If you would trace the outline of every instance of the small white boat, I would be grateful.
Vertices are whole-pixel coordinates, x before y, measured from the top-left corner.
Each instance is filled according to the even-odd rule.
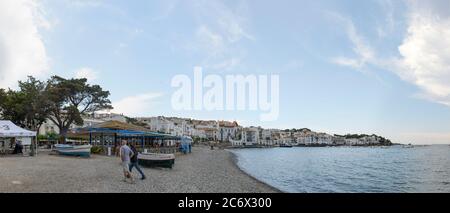
[[[76,156],[86,157],[90,157],[90,156],[92,145],[78,145],[60,144],[56,144],[55,147],[56,151],[61,155]]]
[[[414,145],[410,144],[406,144],[408,145],[404,145],[401,147],[406,148],[414,148]]]

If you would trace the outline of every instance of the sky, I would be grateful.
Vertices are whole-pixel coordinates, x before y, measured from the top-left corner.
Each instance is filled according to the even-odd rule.
[[[267,0],[157,0],[153,1],[141,0],[127,1],[113,0],[1,0],[0,5],[0,88],[17,88],[17,80],[24,80],[28,74],[44,80],[53,74],[68,77],[86,77],[90,84],[98,84],[110,92],[115,112],[131,116],[176,116],[200,119],[235,120],[246,127],[252,125],[270,128],[307,128],[332,134],[361,133],[382,135],[396,142],[417,144],[450,143],[450,1],[446,0],[326,0],[312,1],[290,0],[271,1]],[[177,89],[170,86],[173,77],[180,74],[192,76],[195,66],[203,67],[203,74],[232,75],[279,75],[279,116],[276,120],[263,122],[258,119],[261,112],[251,110],[237,111],[199,110],[176,111],[171,106],[171,96]]]

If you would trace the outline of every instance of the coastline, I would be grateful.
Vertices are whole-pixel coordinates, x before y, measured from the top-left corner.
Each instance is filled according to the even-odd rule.
[[[119,158],[98,155],[94,155],[90,158],[85,159],[81,158],[51,155],[47,152],[41,152],[35,157],[8,156],[0,158],[0,192],[13,192],[66,193],[188,193],[277,193],[281,191],[252,177],[240,169],[234,161],[234,154],[226,150],[220,149],[211,150],[207,147],[195,146],[191,154],[183,155],[177,155],[175,164],[173,169],[157,168],[142,168],[147,177],[147,180],[139,180],[139,176],[134,169],[132,174],[136,179],[136,184],[124,183]]]
[[[263,182],[265,181],[260,180],[257,178],[246,172],[240,167],[239,168],[238,162],[238,158],[236,154],[228,150],[225,150],[230,153],[230,159],[235,167],[245,175],[254,180],[260,183],[265,185],[275,191],[275,193],[288,193],[270,185],[270,184]]]

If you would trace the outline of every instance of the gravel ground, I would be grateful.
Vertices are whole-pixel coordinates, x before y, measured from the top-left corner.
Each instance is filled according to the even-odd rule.
[[[193,193],[203,192],[208,193],[262,193],[279,191],[247,175],[238,168],[233,161],[233,154],[225,150],[210,150],[205,147],[194,147],[192,155],[178,155],[173,169],[153,168],[142,168],[148,179],[141,181],[137,172],[133,170],[134,176],[137,180],[135,184],[123,182],[122,170],[119,158],[95,155],[87,159],[52,155],[42,152],[36,157],[0,157],[0,192],[101,192],[147,192],[164,193],[168,192]]]

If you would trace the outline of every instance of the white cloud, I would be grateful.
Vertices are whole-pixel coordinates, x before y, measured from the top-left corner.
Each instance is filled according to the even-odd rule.
[[[122,113],[128,116],[136,117],[139,116],[145,116],[149,114],[156,103],[157,103],[156,100],[164,94],[160,93],[144,93],[146,94],[141,94],[134,96],[126,97],[116,102],[113,102],[112,104],[114,108],[111,112],[118,113]]]
[[[99,72],[96,71],[91,68],[87,67],[83,67],[85,68],[81,68],[75,71],[75,78],[85,78],[89,81],[87,82],[92,82],[99,78]]]
[[[217,70],[225,70],[227,71],[232,69],[240,64],[242,59],[238,57],[232,57],[216,64],[214,64],[209,67],[209,66],[205,68],[211,68]]]
[[[384,21],[383,19],[379,24],[378,22],[377,33],[379,37],[384,38],[394,31],[397,23],[394,17],[395,11],[396,13],[394,6],[394,0],[379,0],[376,2],[378,2],[385,15]]]
[[[128,49],[128,44],[124,43],[119,43],[114,51],[114,54],[119,55],[123,52],[122,51],[126,49],[127,47]]]
[[[75,7],[98,7],[102,5],[103,4],[103,0],[67,0],[67,4],[70,6]]]
[[[229,70],[239,65],[243,60],[245,51],[241,42],[256,40],[247,30],[248,20],[245,15],[246,11],[245,3],[240,3],[235,9],[227,6],[221,2],[217,1],[197,1],[194,7],[195,8],[194,12],[197,17],[199,25],[195,33],[196,39],[193,44],[188,45],[205,54],[205,58],[202,65],[213,69],[222,70]]]
[[[166,0],[162,2],[163,6],[157,11],[161,12],[151,20],[153,21],[160,21],[165,19],[169,17],[174,11],[179,3],[179,0]]]
[[[355,27],[351,21],[347,19],[347,34],[350,40],[353,44],[353,51],[357,56],[353,58],[343,57],[336,57],[332,59],[332,62],[343,66],[347,66],[362,72],[367,65],[371,65],[386,69],[395,73],[403,80],[412,83],[421,89],[421,93],[414,96],[445,105],[450,106],[450,9],[450,1],[446,0],[432,0],[428,1],[414,0],[405,1],[409,6],[407,21],[407,34],[398,48],[399,57],[384,58],[377,58],[376,53],[366,41],[363,37],[358,34]]]
[[[429,100],[450,106],[450,10],[442,11],[442,6],[450,6],[449,1],[427,1],[427,4],[422,1],[410,1],[411,8],[410,9],[409,23],[407,35],[398,49],[401,57],[393,60],[392,65],[395,72],[404,80],[414,84],[420,88],[423,92],[419,96]]]
[[[49,58],[47,55],[45,45],[39,32],[39,28],[51,28],[50,24],[46,20],[43,14],[43,10],[39,1],[35,0],[2,0],[0,3],[0,87],[15,87],[18,80],[23,80],[28,75],[32,75],[38,77],[44,76],[49,70]]]
[[[344,57],[336,57],[332,59],[332,62],[339,65],[343,66],[347,66],[351,67],[355,69],[357,69],[361,68],[361,64],[359,60],[357,59],[350,58]]]
[[[219,34],[211,31],[208,27],[204,26],[200,26],[197,30],[196,35],[198,39],[198,41],[202,49],[206,50],[207,52],[213,56],[217,56],[221,55],[225,51],[226,45],[222,35]]]
[[[354,24],[351,20],[342,16],[334,14],[336,18],[345,24],[346,28],[346,33],[349,39],[353,45],[352,49],[355,55],[356,56],[352,58],[339,56],[331,59],[333,63],[344,66],[348,66],[359,71],[363,71],[366,65],[370,63],[374,63],[376,61],[375,52],[365,39],[358,33]]]

